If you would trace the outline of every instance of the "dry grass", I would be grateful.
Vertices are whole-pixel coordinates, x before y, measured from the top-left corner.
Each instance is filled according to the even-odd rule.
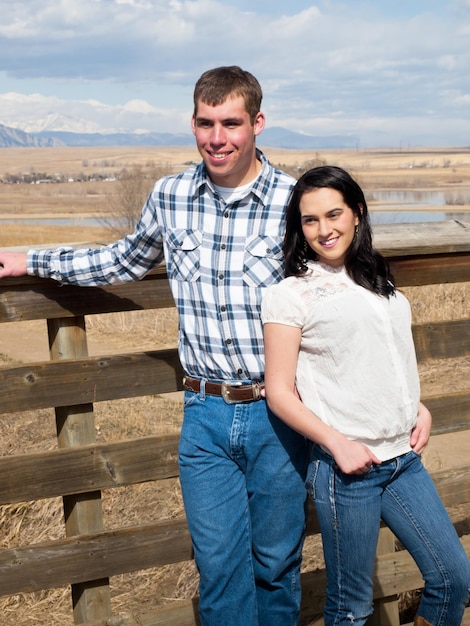
[[[352,170],[367,188],[470,185],[470,151],[456,150],[417,151],[410,153],[395,151],[304,151],[298,152],[266,149],[273,162],[296,170],[311,159],[321,158]],[[0,174],[33,171],[59,172],[71,175],[85,171],[109,174],[137,164],[149,167],[155,163],[172,163],[175,169],[182,169],[187,162],[199,159],[195,150],[174,148],[80,148],[68,149],[0,149]],[[18,217],[44,215],[87,216],[102,215],[108,211],[110,182],[51,185],[0,185],[0,214]],[[165,348],[176,344],[177,321],[174,309],[90,316],[87,321],[90,354]],[[181,397],[178,393],[95,404],[96,432],[98,442],[179,432],[182,413]],[[192,561],[111,578],[113,612],[130,611],[137,615],[172,600],[191,597],[197,592],[197,576]],[[110,528],[173,518],[184,514],[178,480],[169,480],[104,491],[103,510],[106,528]],[[64,536],[61,498],[0,506],[0,524],[3,547],[26,545]],[[0,598],[1,626],[72,626],[70,593],[68,587],[45,592]],[[51,449],[56,446],[55,419],[53,409],[2,416],[0,424],[1,455],[9,455]],[[408,288],[404,290],[411,301],[415,321],[420,323],[467,317],[470,283]],[[0,246],[24,246],[48,243],[110,240],[109,231],[102,227],[30,225],[3,224],[0,233]],[[461,358],[449,363],[431,362],[420,366],[424,394],[467,388],[470,377],[470,358]],[[28,323],[4,325],[0,364],[18,360],[18,350],[23,338],[27,355],[35,351],[34,338],[45,334],[45,328],[38,321],[30,335],[25,336],[24,329]],[[306,543],[304,570],[322,565],[320,538],[311,536]],[[37,347],[38,353],[47,348],[45,343]]]

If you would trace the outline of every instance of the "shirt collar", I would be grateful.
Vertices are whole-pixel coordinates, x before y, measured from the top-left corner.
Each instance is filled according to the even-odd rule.
[[[274,174],[269,162],[267,158],[261,150],[256,147],[256,154],[257,158],[261,163],[261,170],[258,176],[253,182],[252,186],[247,190],[247,194],[252,193],[256,196],[259,202],[264,205],[266,202],[266,197],[265,190],[270,187],[271,181]],[[206,186],[215,194],[215,190],[213,184],[207,173],[207,169],[203,161],[196,166],[194,181],[194,195],[202,194]]]

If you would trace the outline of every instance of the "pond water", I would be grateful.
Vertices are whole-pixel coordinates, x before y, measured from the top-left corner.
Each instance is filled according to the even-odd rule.
[[[411,190],[407,189],[401,190],[376,190],[367,195],[368,202],[373,202],[382,205],[392,205],[399,206],[403,205],[424,206],[457,206],[470,204],[470,190],[466,188],[461,188],[457,189],[435,190]]]
[[[372,224],[379,224],[433,222],[450,220],[454,219],[470,221],[470,187],[457,189],[435,190],[413,190],[405,189],[383,190],[376,190],[367,194],[366,198],[368,203]],[[96,218],[38,218],[29,216],[21,219],[0,219],[0,223],[39,224],[84,226],[103,226],[103,222]],[[433,207],[427,211],[425,207]],[[437,207],[443,208],[440,211]]]
[[[398,210],[400,211],[386,210],[374,211],[372,207],[370,211],[371,224],[417,223],[424,222],[436,222],[452,220],[470,221],[470,211],[464,212],[420,211]]]
[[[457,189],[435,190],[411,190],[407,189],[385,190],[376,190],[367,195],[367,199],[372,223],[378,224],[433,222],[450,220],[454,219],[470,221],[470,210],[463,205],[470,205],[470,189],[465,188]],[[423,207],[442,207],[442,211],[435,208],[427,210]]]

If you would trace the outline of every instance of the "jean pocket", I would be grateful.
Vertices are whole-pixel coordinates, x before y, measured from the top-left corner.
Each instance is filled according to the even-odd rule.
[[[314,502],[316,495],[316,482],[319,470],[320,464],[320,459],[314,459],[310,462],[307,474],[306,483],[306,488],[310,497]]]
[[[198,393],[195,393],[191,391],[187,391],[185,390],[183,398],[183,402],[184,408],[186,408],[195,404],[199,401],[200,401],[200,397]]]

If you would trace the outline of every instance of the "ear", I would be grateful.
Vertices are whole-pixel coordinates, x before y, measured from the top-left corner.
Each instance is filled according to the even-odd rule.
[[[196,116],[192,115],[191,122],[191,126],[192,132],[195,136],[196,133],[196,130],[195,117]]]
[[[360,211],[362,217],[363,209],[363,205],[361,204],[359,204],[358,207]],[[355,219],[355,225],[357,226],[359,223],[359,218],[356,214]]]
[[[257,136],[262,132],[265,126],[265,117],[263,113],[262,112],[258,112],[255,118],[253,128],[254,126],[254,135]]]

